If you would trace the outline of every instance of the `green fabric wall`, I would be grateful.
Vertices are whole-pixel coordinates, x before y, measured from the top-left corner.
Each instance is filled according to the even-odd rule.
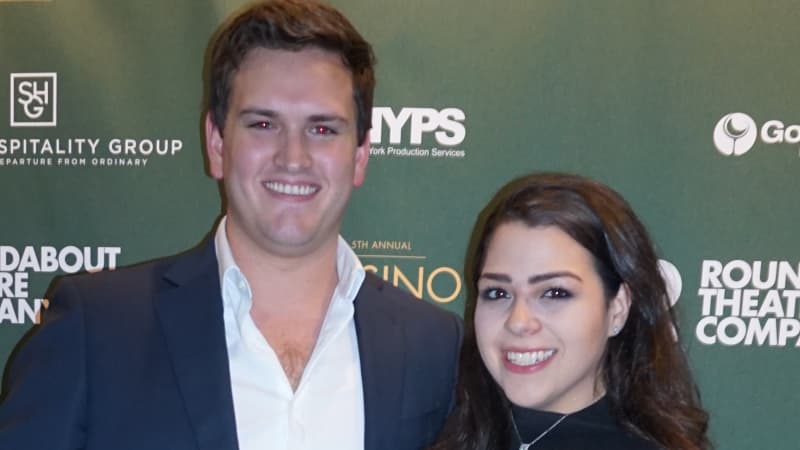
[[[683,282],[679,302],[680,332],[712,418],[712,436],[720,450],[797,449],[795,409],[800,399],[794,380],[800,331],[797,306],[800,247],[796,238],[800,179],[800,113],[799,10],[794,1],[611,1],[339,0],[335,2],[373,44],[379,59],[375,141],[366,184],[355,194],[342,231],[368,268],[446,308],[460,313],[463,306],[462,258],[475,215],[498,187],[514,176],[538,169],[583,173],[611,185],[626,197],[650,229],[661,256],[676,266]],[[244,2],[215,0],[60,0],[29,2],[0,0],[0,84],[0,368],[19,338],[32,326],[33,311],[54,275],[68,269],[130,264],[194,246],[210,230],[221,209],[217,185],[204,174],[201,139],[202,63],[208,37],[220,21]],[[51,78],[32,78],[30,73],[55,73],[39,122],[55,117],[56,126],[12,126],[11,119],[34,122],[36,101],[25,110],[20,101]],[[754,142],[748,152],[728,156],[735,138]],[[393,139],[388,119],[405,113],[411,114]],[[713,138],[718,121],[737,111],[750,117],[737,116]],[[26,142],[28,154],[11,148]],[[127,141],[136,153],[124,154]]]

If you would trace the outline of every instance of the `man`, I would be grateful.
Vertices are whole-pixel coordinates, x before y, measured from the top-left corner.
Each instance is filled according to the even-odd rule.
[[[257,3],[234,18],[216,35],[210,52],[208,110],[205,122],[206,148],[211,176],[223,182],[227,211],[210,239],[184,254],[121,270],[66,278],[57,285],[42,323],[11,364],[0,414],[0,449],[206,450],[303,449],[419,449],[432,442],[450,409],[461,328],[457,317],[414,299],[365,271],[338,232],[351,190],[364,182],[369,150],[368,134],[374,85],[372,49],[341,14],[329,6],[310,1],[284,0]]]

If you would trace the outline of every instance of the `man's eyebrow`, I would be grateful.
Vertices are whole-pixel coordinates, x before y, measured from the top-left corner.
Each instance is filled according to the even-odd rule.
[[[348,123],[347,119],[343,117],[336,114],[314,114],[310,116],[309,115],[308,120],[312,122],[335,122]]]
[[[280,114],[274,110],[263,108],[244,108],[237,114],[241,117],[251,115],[253,115],[271,118],[275,118],[280,116]],[[345,117],[335,114],[321,113],[323,114],[313,114],[306,119],[310,122],[332,122],[349,123]]]
[[[238,115],[240,116],[252,115],[256,115],[268,117],[278,117],[279,114],[275,111],[270,109],[258,108],[246,108],[239,111]]]

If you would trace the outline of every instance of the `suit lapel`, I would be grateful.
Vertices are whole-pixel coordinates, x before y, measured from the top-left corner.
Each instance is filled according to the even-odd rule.
[[[380,292],[383,287],[383,281],[367,272],[367,276],[355,300],[355,322],[358,341],[364,399],[365,435],[365,450],[373,450],[391,448],[397,421],[400,416],[404,382],[405,352],[402,328],[382,303]]]
[[[186,410],[196,434],[199,450],[238,450],[227,350],[223,317],[223,308],[213,239],[208,239],[201,246],[178,258],[165,274],[164,279],[173,286],[165,289],[155,298],[155,305],[180,391],[184,399]]]

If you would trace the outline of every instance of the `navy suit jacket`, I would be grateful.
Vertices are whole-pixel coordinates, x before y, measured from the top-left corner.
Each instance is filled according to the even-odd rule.
[[[66,277],[57,284],[41,324],[22,342],[8,368],[0,411],[0,450],[238,450],[217,263],[212,239],[187,253],[119,270]],[[368,273],[355,301],[355,319],[362,372],[365,419],[365,449],[421,449],[432,443],[452,405],[461,327],[460,318],[414,298]]]

